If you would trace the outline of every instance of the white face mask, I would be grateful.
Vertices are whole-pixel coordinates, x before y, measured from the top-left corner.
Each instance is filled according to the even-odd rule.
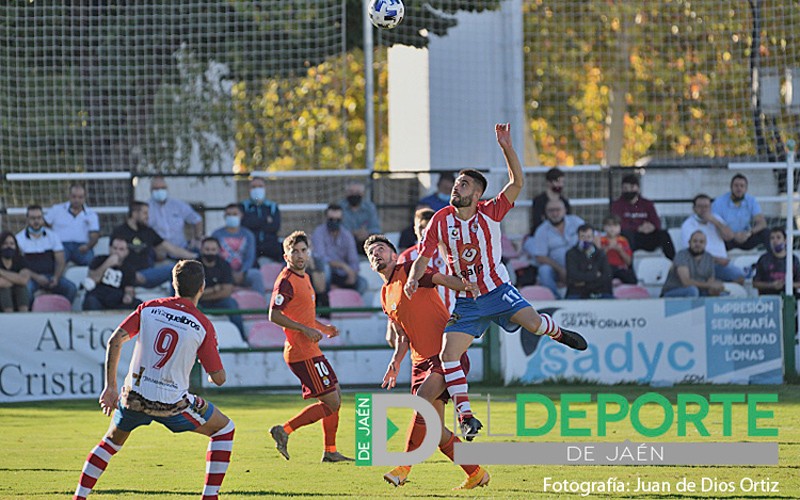
[[[168,194],[168,190],[166,189],[154,189],[151,194],[154,200],[158,202],[162,202],[162,203],[167,200]]]
[[[250,197],[255,201],[263,201],[265,198],[265,188],[261,187],[254,187],[256,188],[251,188],[250,193]]]

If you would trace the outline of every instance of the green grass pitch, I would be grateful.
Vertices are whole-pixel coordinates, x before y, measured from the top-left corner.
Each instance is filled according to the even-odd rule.
[[[611,476],[636,483],[636,478],[674,482],[682,476],[699,483],[702,477],[739,482],[743,476],[780,482],[780,493],[679,493],[627,493],[626,498],[800,498],[800,392],[796,386],[759,387],[691,385],[657,390],[674,402],[677,392],[690,392],[707,395],[712,392],[778,392],[780,403],[765,407],[775,411],[774,424],[780,429],[778,438],[753,438],[759,441],[779,441],[780,465],[774,466],[735,467],[731,466],[487,466],[493,478],[487,487],[466,492],[451,491],[464,477],[462,471],[438,453],[413,469],[408,485],[395,489],[381,480],[385,467],[357,467],[352,464],[321,464],[322,435],[319,423],[299,430],[289,439],[290,462],[279,456],[266,432],[270,425],[285,422],[305,405],[298,395],[212,392],[206,396],[237,423],[233,459],[221,491],[221,498],[236,499],[292,497],[321,498],[449,498],[456,497],[507,498],[558,498],[557,494],[543,492],[543,477],[549,476],[556,480],[605,480]],[[75,401],[0,405],[0,499],[65,498],[73,494],[84,459],[106,430],[109,420],[92,401]],[[124,499],[169,499],[198,498],[202,489],[207,438],[196,434],[174,435],[157,424],[137,429],[100,479],[91,498]],[[513,433],[516,419],[512,399],[516,393],[540,393],[556,398],[564,392],[617,392],[632,400],[651,389],[636,386],[548,385],[513,388],[472,387],[470,391],[491,394],[491,433]],[[607,438],[560,438],[557,434],[542,438],[479,437],[483,440],[600,441],[646,441],[626,423],[614,427]],[[353,393],[345,393],[337,443],[341,452],[353,456],[354,430]],[[675,437],[674,429],[659,441],[746,441],[746,433],[745,405],[735,405],[733,438]],[[401,410],[389,416],[401,429],[390,442],[390,450],[400,450],[410,414]],[[721,434],[721,413],[714,410],[706,419],[710,432]],[[487,403],[476,400],[473,406],[486,425]],[[593,407],[588,407],[589,419],[578,422],[590,426]],[[573,493],[559,498],[581,498]],[[594,499],[614,495],[594,494]],[[528,421],[538,418],[535,413],[528,416]]]

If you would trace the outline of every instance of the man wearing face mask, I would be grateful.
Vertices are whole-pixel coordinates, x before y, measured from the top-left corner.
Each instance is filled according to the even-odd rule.
[[[347,185],[346,190],[346,198],[339,203],[343,210],[342,226],[354,235],[356,241],[357,251],[363,253],[363,244],[370,234],[382,233],[376,207],[372,202],[365,198],[366,188],[364,184],[355,182]]]
[[[738,248],[748,250],[760,245],[769,246],[770,232],[767,228],[767,224],[758,201],[751,195],[747,193],[748,181],[744,175],[736,173],[731,180],[731,191],[716,198],[712,204],[712,212],[722,219],[730,228],[732,232],[729,237],[725,239],[727,249]]]
[[[613,298],[612,285],[613,274],[605,253],[602,249],[596,247],[594,241],[595,236],[593,228],[587,224],[583,224],[577,229],[578,241],[577,245],[568,250],[566,256],[566,263],[567,299],[582,299]]]
[[[622,191],[620,198],[614,201],[611,206],[611,213],[621,219],[621,234],[627,238],[633,251],[640,249],[648,251],[653,251],[660,247],[667,258],[671,260],[675,257],[674,245],[667,231],[661,228],[661,223],[653,202],[641,196],[639,179],[636,175],[630,174],[623,177],[621,185]]]
[[[249,229],[241,226],[242,212],[241,207],[235,203],[231,203],[225,209],[225,226],[214,231],[211,235],[219,241],[221,249],[220,255],[231,267],[233,274],[233,283],[238,286],[243,286],[251,288],[260,294],[265,295],[265,290],[262,277],[258,268],[254,267],[256,260],[256,254],[255,237]]]
[[[250,230],[256,238],[256,252],[258,257],[264,256],[276,262],[281,262],[283,253],[282,247],[278,237],[281,224],[281,216],[278,204],[266,198],[266,184],[264,178],[256,177],[250,181],[250,198],[242,202],[243,215],[242,225]]]
[[[530,222],[531,224],[529,234],[534,235],[537,228],[546,220],[545,208],[549,200],[560,199],[564,204],[567,214],[571,214],[571,208],[568,199],[563,195],[564,179],[565,175],[563,171],[557,168],[551,168],[545,175],[546,184],[547,184],[546,190],[533,199],[532,209]]]
[[[177,247],[198,250],[204,233],[202,217],[187,203],[179,199],[169,196],[167,185],[164,177],[157,176],[152,178],[150,187],[151,197],[148,202],[149,212],[148,225],[154,229],[162,238]],[[186,225],[190,225],[192,230],[192,240],[187,242],[184,227]]]
[[[427,206],[434,210],[434,212],[449,205],[451,194],[454,184],[455,178],[453,172],[443,172],[440,176],[437,183],[437,191],[419,200],[418,206]]]
[[[318,264],[317,268],[323,268],[328,286],[332,284],[344,288],[356,289],[360,293],[366,292],[367,284],[365,278],[358,276],[359,264],[355,238],[352,233],[343,226],[343,208],[337,204],[330,204],[325,211],[326,222],[316,227],[312,234],[312,248],[314,248],[314,257]]]
[[[219,256],[221,248],[219,241],[213,237],[205,237],[201,243],[201,260],[205,273],[205,289],[198,304],[201,309],[239,309],[238,303],[232,298],[233,286],[233,275],[230,265]],[[247,339],[241,315],[230,315],[229,320],[236,326],[246,343]]]
[[[540,285],[549,288],[558,299],[559,295],[559,283],[566,283],[567,278],[566,267],[566,252],[578,243],[578,228],[586,223],[581,218],[575,215],[567,215],[564,203],[559,198],[547,201],[546,210],[547,220],[538,227],[534,236],[527,239],[523,246],[529,257],[538,267],[538,281]]]
[[[753,281],[753,285],[758,291],[760,295],[779,295],[784,292],[786,275],[786,234],[784,228],[776,227],[770,230],[769,236],[770,250],[761,256],[755,266],[756,271]],[[794,295],[798,298],[798,289],[800,289],[800,261],[797,256],[793,256],[793,283]]]

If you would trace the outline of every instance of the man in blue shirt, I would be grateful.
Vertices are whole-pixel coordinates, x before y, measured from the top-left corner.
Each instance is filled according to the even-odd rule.
[[[221,250],[219,254],[231,267],[234,285],[248,287],[262,295],[266,293],[261,274],[256,264],[255,237],[249,229],[241,226],[242,211],[238,204],[232,203],[225,208],[225,226],[214,231],[212,235],[220,244]]]
[[[312,243],[315,259],[324,272],[328,286],[332,284],[344,288],[356,289],[360,293],[366,292],[367,284],[365,278],[359,276],[359,262],[354,235],[343,226],[343,208],[337,204],[330,204],[325,211],[326,222],[316,227],[312,235]]]
[[[759,203],[752,195],[747,194],[748,180],[744,175],[738,173],[731,179],[731,191],[718,197],[712,204],[712,212],[722,219],[729,227],[733,233],[732,237],[726,238],[725,243],[727,249],[736,248],[748,250],[760,245],[768,248],[769,231]]]
[[[454,174],[450,171],[441,173],[437,183],[437,191],[419,200],[418,205],[422,205],[427,206],[436,211],[449,205],[451,194],[454,184]]]
[[[355,182],[348,185],[346,189],[346,197],[338,204],[342,209],[342,227],[350,232],[355,238],[357,251],[363,252],[363,243],[370,234],[380,233],[381,229],[376,206],[370,200],[366,199],[366,186],[361,183]],[[318,246],[314,245],[316,251],[320,250]]]
[[[242,202],[243,215],[242,225],[251,231],[256,239],[256,252],[258,257],[264,256],[276,262],[282,262],[283,249],[278,235],[281,225],[281,216],[278,204],[266,198],[266,183],[263,178],[255,177],[250,182],[250,198]]]

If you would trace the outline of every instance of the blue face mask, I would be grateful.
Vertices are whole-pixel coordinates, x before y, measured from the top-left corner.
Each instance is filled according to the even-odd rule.
[[[772,246],[773,252],[777,254],[778,253],[780,253],[784,251],[786,247],[786,243],[779,243]]]
[[[580,248],[585,251],[587,251],[592,248],[593,248],[593,243],[590,241],[580,241]]]
[[[450,193],[442,193],[438,192],[437,195],[439,199],[445,202],[449,202],[451,196]]]
[[[251,188],[250,192],[250,196],[254,201],[258,201],[259,202],[264,200],[265,198],[265,188],[261,187],[254,187],[256,188]]]
[[[238,228],[240,225],[241,220],[240,220],[239,216],[233,215],[226,215],[225,218],[225,223],[226,227],[231,228]]]
[[[42,234],[44,230],[44,226],[40,227],[39,229],[35,229],[29,226],[27,229],[28,231],[28,233],[38,235],[38,234]]]
[[[168,192],[167,189],[156,189],[152,191],[152,198],[157,202],[158,202],[162,203],[166,201],[168,196]]]

